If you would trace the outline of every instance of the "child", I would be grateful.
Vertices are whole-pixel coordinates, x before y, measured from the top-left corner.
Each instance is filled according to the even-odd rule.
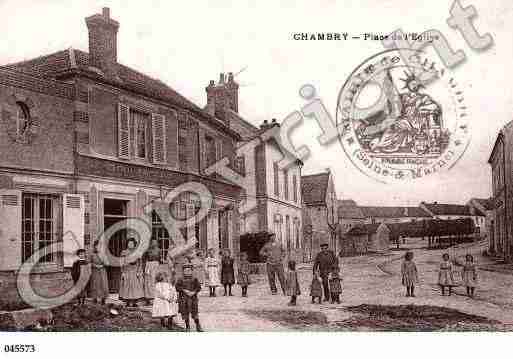
[[[467,295],[472,298],[474,297],[474,292],[477,285],[477,270],[475,265],[473,256],[470,254],[466,254],[466,261],[464,265],[463,264],[462,277],[463,281],[466,287]]]
[[[194,276],[197,278],[202,286],[205,282],[206,273],[205,272],[205,261],[204,254],[202,250],[197,250],[195,256],[192,260],[192,262],[194,270]]]
[[[213,248],[210,248],[207,253],[207,257],[205,262],[207,281],[210,291],[210,297],[216,297],[216,287],[220,285],[219,276],[219,266],[218,259],[215,257]]]
[[[340,304],[340,294],[342,291],[340,273],[340,269],[337,267],[333,269],[334,270],[330,273],[329,284],[329,288],[331,296],[331,304],[335,303]]]
[[[288,262],[288,269],[286,283],[286,287],[287,293],[291,298],[288,304],[290,306],[295,306],[297,298],[301,293],[298,279],[298,275],[296,271],[296,263],[293,259]]]
[[[321,305],[323,292],[322,291],[322,284],[319,272],[319,270],[316,270],[313,275],[312,282],[310,286],[310,293],[312,300],[312,304],[316,303],[315,302],[315,299],[318,298],[318,303]]]
[[[228,295],[232,297],[232,286],[235,282],[234,267],[234,262],[233,258],[231,258],[229,249],[225,249],[222,253],[221,270],[221,282],[224,288],[224,296],[227,296],[227,287],[228,289]]]
[[[241,252],[241,257],[238,270],[238,283],[241,287],[242,293],[242,297],[247,297],[247,290],[250,283],[250,277],[249,279],[250,271],[250,264],[248,260],[248,256],[247,253],[243,252],[242,254]]]
[[[178,280],[176,284],[176,290],[179,295],[178,299],[179,307],[179,311],[186,325],[186,331],[190,331],[190,317],[192,317],[195,322],[197,331],[199,332],[203,331],[199,322],[198,309],[198,294],[201,290],[201,286],[197,278],[193,277],[193,266],[186,263],[183,267],[183,277]]]
[[[89,282],[90,270],[89,263],[87,262],[85,256],[87,252],[83,249],[78,249],[76,253],[78,259],[74,261],[71,270],[71,276],[75,286],[81,277],[86,277]],[[85,303],[87,288],[87,283],[86,287],[82,289],[78,295],[77,294],[78,305],[84,305]]]
[[[441,288],[441,292],[442,296],[445,296],[445,287],[448,287],[449,291],[448,295],[451,296],[452,292],[452,288],[454,285],[454,279],[453,275],[452,266],[449,255],[448,253],[444,253],[442,257],[444,261],[440,264],[438,284]]]
[[[163,328],[173,329],[173,318],[178,314],[177,293],[173,285],[166,281],[164,273],[157,273],[155,278],[156,282],[155,287],[153,292],[154,296],[152,311],[152,317],[160,318],[161,324]]]
[[[418,281],[418,275],[417,268],[413,260],[413,252],[408,251],[405,255],[404,260],[401,267],[402,280],[402,284],[406,287],[407,290],[406,297],[415,297],[414,291],[415,285]]]

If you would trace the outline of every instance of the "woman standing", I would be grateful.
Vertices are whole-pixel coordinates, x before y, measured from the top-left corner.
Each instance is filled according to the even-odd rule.
[[[99,241],[95,241],[93,245],[93,252],[91,256],[91,275],[89,285],[89,294],[92,299],[96,302],[101,302],[101,304],[105,304],[106,298],[108,297],[109,293],[108,281],[106,269],[98,253]]]
[[[453,274],[452,265],[449,259],[450,258],[448,253],[444,253],[442,257],[443,261],[440,265],[438,283],[441,288],[441,293],[443,297],[445,294],[445,288],[448,287],[449,291],[449,297],[452,293],[452,288],[454,285],[454,278]]]
[[[142,266],[140,258],[135,261],[124,265],[121,269],[121,279],[119,295],[120,299],[126,301],[127,307],[136,307],[136,301],[144,297],[144,282]],[[120,253],[123,256],[128,256],[137,248],[137,241],[133,238],[128,238],[128,247]]]
[[[463,282],[466,287],[467,295],[472,298],[474,297],[474,292],[477,285],[477,269],[474,263],[474,257],[470,254],[466,254],[466,261],[463,266],[462,275]]]
[[[214,253],[214,249],[210,248],[208,251],[207,257],[205,261],[206,270],[207,278],[207,284],[210,290],[210,297],[216,297],[216,287],[220,285],[219,276],[219,262]]]
[[[221,282],[224,287],[224,296],[232,296],[232,286],[235,282],[234,267],[234,261],[232,257],[229,249],[225,249],[223,252],[221,264]],[[228,287],[228,292],[226,291]]]
[[[415,286],[418,282],[418,273],[416,265],[413,260],[413,252],[409,251],[405,255],[404,260],[401,265],[402,283],[406,288],[406,297],[415,297],[414,290],[415,290]]]
[[[192,258],[193,270],[193,274],[195,278],[197,278],[200,284],[203,285],[205,282],[206,275],[205,270],[205,263],[204,252],[200,249],[196,251],[196,255]]]
[[[144,259],[144,295],[147,305],[151,305],[151,302],[154,298],[154,292],[156,281],[156,276],[157,272],[160,262],[160,251],[157,240],[151,239],[150,246],[145,254]]]

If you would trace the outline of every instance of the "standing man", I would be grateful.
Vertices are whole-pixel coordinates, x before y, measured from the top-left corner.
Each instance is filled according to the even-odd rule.
[[[313,267],[313,273],[315,274],[317,270],[319,270],[323,288],[324,292],[324,300],[329,302],[330,298],[329,283],[328,279],[330,272],[339,266],[338,258],[336,256],[333,251],[329,250],[327,242],[326,243],[321,244],[321,250],[316,256]]]
[[[276,236],[274,233],[270,235],[270,240],[261,249],[259,254],[264,257],[265,257],[267,265],[266,265],[269,283],[272,294],[275,295],[277,294],[277,289],[275,279],[277,273],[278,278],[282,290],[284,295],[286,295],[286,288],[284,271],[283,264],[283,259],[285,256],[285,252],[282,247],[281,244],[276,241]]]

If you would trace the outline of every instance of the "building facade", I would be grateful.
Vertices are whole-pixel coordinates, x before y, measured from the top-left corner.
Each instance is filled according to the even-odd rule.
[[[337,240],[338,216],[337,210],[338,205],[333,176],[328,168],[325,172],[303,176],[301,177],[301,190],[303,197],[305,215],[309,217],[310,227],[306,230],[309,234],[309,243],[305,243],[305,247],[308,251],[308,257],[313,258],[320,249],[320,245],[324,243],[329,244],[331,250],[339,252],[339,245]]]
[[[302,162],[288,154],[273,137],[263,140],[259,137],[267,131],[279,131],[280,125],[273,119],[270,123],[266,120],[259,128],[253,125],[238,113],[238,86],[233,79],[233,75],[229,72],[228,76],[221,75],[218,83],[210,82],[207,92],[211,98],[208,102],[208,110],[212,113],[217,113],[227,119],[231,129],[242,137],[238,144],[238,155],[236,159],[236,170],[243,175],[243,191],[242,198],[245,203],[250,204],[240,211],[239,233],[243,239],[250,241],[256,238],[266,238],[269,234],[274,233],[290,258],[300,261],[304,261],[303,244],[303,223],[302,214],[301,173]],[[288,159],[286,167],[280,168],[279,162],[284,158]]]
[[[432,215],[421,207],[398,207],[392,206],[386,207],[359,206],[365,218],[365,223],[400,223],[420,221],[431,219]]]
[[[493,236],[494,214],[494,207],[492,198],[473,198],[468,201],[467,205],[476,213],[482,214],[478,217],[481,221],[484,218],[484,224],[482,221],[479,223],[483,223],[479,226],[480,233],[481,238],[487,238],[490,244],[490,248],[494,248],[492,244],[494,240]]]
[[[513,247],[512,243],[513,225],[513,201],[512,203],[513,193],[512,189],[513,183],[513,120],[502,128],[497,137],[488,162],[490,164],[492,172],[492,196],[494,207],[493,241],[491,243],[490,251],[510,263],[513,259]]]
[[[104,8],[103,12],[86,18],[89,35],[89,52],[70,49],[0,68],[0,97],[4,130],[0,131],[0,187],[1,201],[0,270],[16,270],[36,249],[62,247],[66,253],[81,247],[89,248],[102,233],[123,220],[135,217],[143,219],[151,226],[152,236],[160,245],[162,262],[174,240],[157,213],[145,210],[146,206],[157,201],[166,205],[176,219],[191,218],[202,207],[202,194],[186,191],[171,199],[165,194],[186,183],[199,183],[208,189],[213,200],[205,218],[191,226],[180,229],[186,240],[197,239],[198,248],[228,248],[238,252],[238,206],[241,188],[215,175],[206,176],[205,168],[223,157],[235,161],[235,149],[240,137],[226,121],[200,108],[163,83],[119,63],[117,59],[117,35],[119,23],[111,18],[109,9]],[[58,253],[44,256],[38,267],[41,272],[62,271],[73,260]],[[109,250],[117,256],[126,246],[127,232],[119,230],[109,240]],[[119,269],[108,268],[111,289],[119,286]]]

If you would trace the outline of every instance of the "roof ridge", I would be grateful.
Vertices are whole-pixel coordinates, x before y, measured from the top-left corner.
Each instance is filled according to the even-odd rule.
[[[10,67],[14,66],[28,63],[43,59],[49,57],[54,56],[60,53],[65,53],[69,50],[67,49],[63,49],[65,50],[60,50],[49,54],[43,55],[33,58],[5,64],[4,65],[0,65],[0,67]]]

